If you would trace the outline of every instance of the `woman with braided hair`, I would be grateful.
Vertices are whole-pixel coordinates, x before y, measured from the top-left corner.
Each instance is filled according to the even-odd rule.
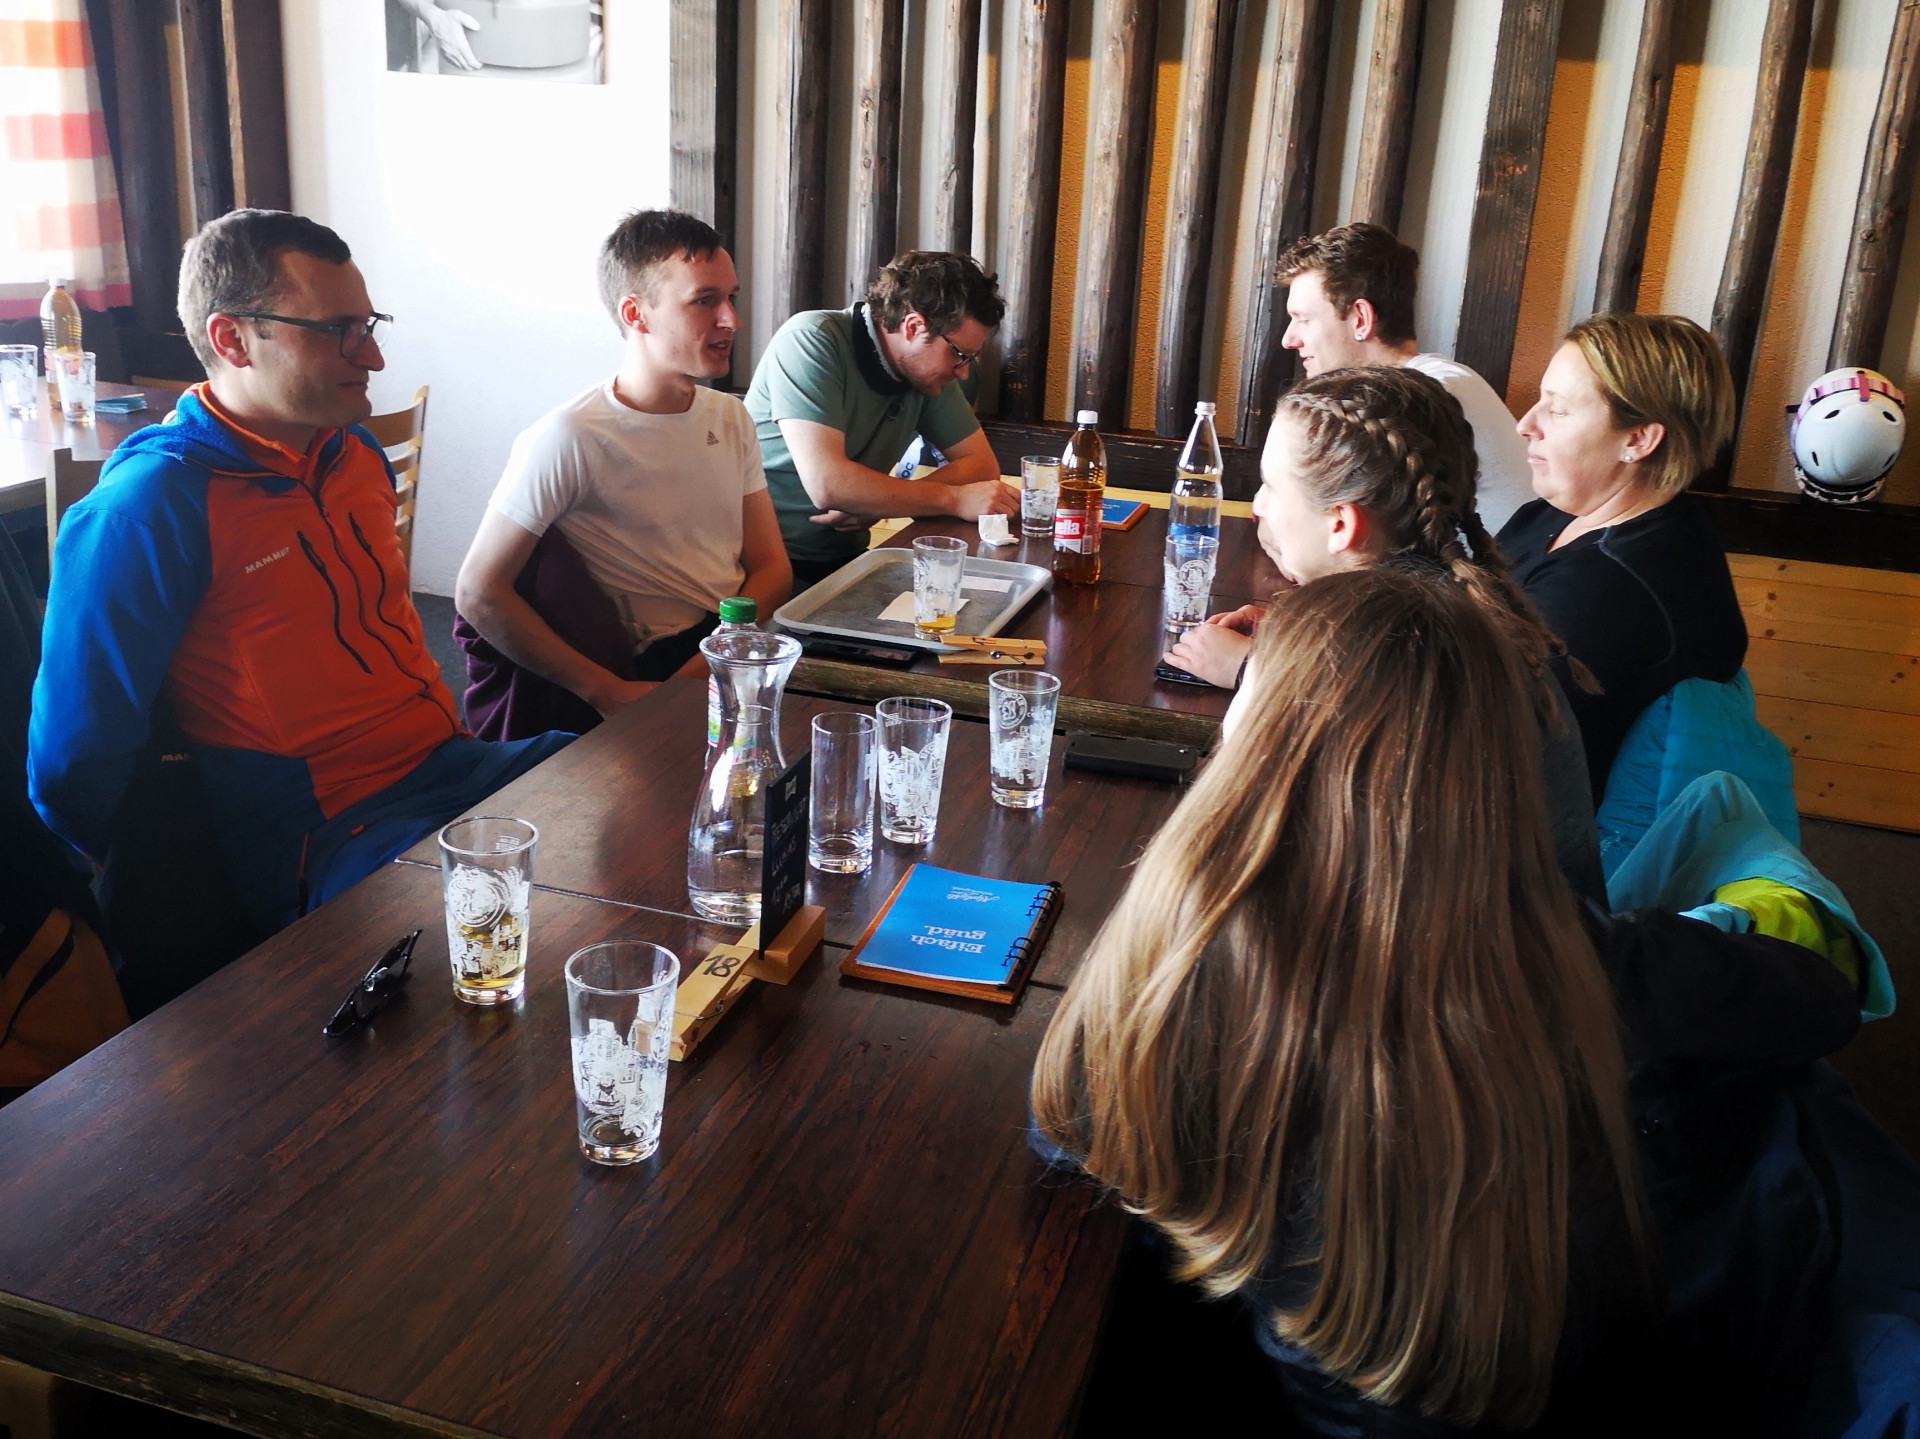
[[[1507,573],[1504,562],[1475,507],[1477,464],[1471,429],[1458,401],[1433,378],[1407,367],[1361,366],[1326,372],[1303,381],[1282,397],[1262,457],[1262,485],[1253,503],[1260,543],[1287,581],[1298,586],[1328,575],[1380,565],[1441,567],[1488,611],[1535,675],[1534,702],[1540,724],[1550,818],[1562,869],[1579,894],[1604,899],[1586,763],[1579,736],[1547,665],[1564,650]],[[1224,688],[1237,683],[1264,606],[1246,606],[1190,630],[1166,659]]]

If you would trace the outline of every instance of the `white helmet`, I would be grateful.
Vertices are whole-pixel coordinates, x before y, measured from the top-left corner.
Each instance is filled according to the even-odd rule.
[[[1814,498],[1837,504],[1852,504],[1874,498],[1899,455],[1904,441],[1904,395],[1886,377],[1872,370],[1848,366],[1823,375],[1807,389],[1799,405],[1790,407],[1790,441],[1800,488]]]

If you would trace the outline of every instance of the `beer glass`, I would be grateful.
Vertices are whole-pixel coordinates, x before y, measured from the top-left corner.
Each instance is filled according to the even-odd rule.
[[[578,1144],[592,1162],[616,1166],[636,1163],[652,1155],[659,1145],[679,971],[678,957],[659,945],[634,940],[594,944],[576,952],[565,963]]]
[[[0,345],[0,408],[0,413],[32,418],[37,406],[38,368],[38,350],[32,345]]]
[[[533,825],[515,818],[484,816],[451,822],[439,833],[445,912],[454,991],[458,998],[478,1006],[512,1003],[524,993],[533,853],[539,834]]]
[[[1023,456],[1022,463],[1022,508],[1021,523],[1022,535],[1027,538],[1052,538],[1060,477],[1060,462],[1057,456]]]
[[[944,536],[927,536],[913,540],[914,609],[916,633],[923,638],[938,638],[953,632],[962,600],[962,586],[967,546],[961,539]]]
[[[1011,669],[993,673],[989,678],[990,784],[992,800],[1003,807],[1021,809],[1038,807],[1043,802],[1060,684],[1058,678],[1040,671]]]
[[[809,864],[827,873],[864,873],[871,867],[874,824],[875,772],[875,719],[870,715],[852,712],[835,712],[814,717],[811,728],[811,785],[809,819]]]
[[[55,350],[50,352],[53,365],[57,367],[61,405],[65,420],[71,425],[89,425],[94,423],[96,392],[96,353]]]
[[[952,709],[939,700],[893,696],[876,704],[879,751],[878,771],[882,835],[896,843],[925,844],[935,837]]]

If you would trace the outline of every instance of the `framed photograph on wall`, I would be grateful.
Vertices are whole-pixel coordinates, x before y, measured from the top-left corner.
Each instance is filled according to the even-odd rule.
[[[469,77],[599,84],[604,80],[603,0],[384,0],[389,71]]]

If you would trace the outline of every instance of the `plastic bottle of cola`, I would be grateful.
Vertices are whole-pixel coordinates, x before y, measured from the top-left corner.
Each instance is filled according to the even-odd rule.
[[[757,628],[757,603],[753,598],[745,596],[730,596],[721,600],[719,610],[720,623],[713,633],[720,634]],[[709,758],[719,742],[722,722],[721,703],[717,679],[710,674],[707,683],[707,743]]]
[[[1053,574],[1062,582],[1078,585],[1093,585],[1099,580],[1101,570],[1100,549],[1107,465],[1104,444],[1096,429],[1098,414],[1090,409],[1077,412],[1077,426],[1062,454],[1059,492],[1054,525]]]
[[[1218,539],[1222,504],[1224,467],[1215,429],[1215,403],[1203,401],[1196,403],[1194,424],[1179,458],[1169,506],[1169,536],[1196,534]]]

